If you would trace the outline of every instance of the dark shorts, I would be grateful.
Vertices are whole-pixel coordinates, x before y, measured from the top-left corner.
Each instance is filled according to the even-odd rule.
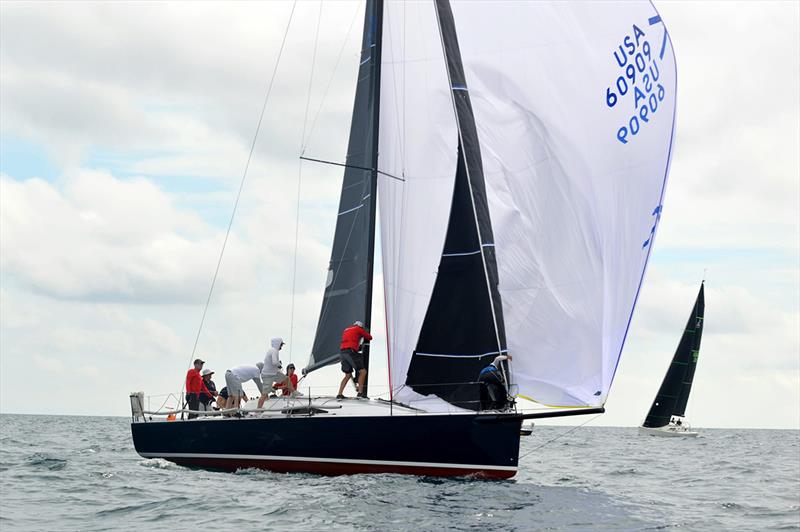
[[[195,393],[187,393],[186,396],[187,406],[189,410],[196,411],[200,411],[200,405],[199,394]],[[189,419],[193,419],[197,417],[197,414],[191,414],[187,414]]]
[[[349,374],[355,370],[357,372],[365,368],[364,357],[362,353],[358,353],[348,349],[340,351],[341,367],[342,372]]]

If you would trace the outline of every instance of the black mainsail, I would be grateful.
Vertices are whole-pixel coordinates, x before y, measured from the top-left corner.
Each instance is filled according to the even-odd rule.
[[[690,316],[674,356],[655,399],[643,424],[644,427],[653,428],[668,425],[672,416],[684,417],[697,363],[703,330],[704,314],[704,283],[702,283]]]
[[[425,395],[433,394],[457,406],[477,410],[480,404],[479,388],[476,382],[478,374],[496,356],[507,351],[501,301],[498,289],[498,273],[478,135],[460,53],[454,20],[449,1],[441,0],[435,3],[458,129],[458,161],[447,233],[435,283],[405,383],[418,393]]]
[[[383,0],[368,0],[366,4],[361,56],[346,161],[335,232],[323,301],[309,363],[302,372],[306,373],[339,361],[339,349],[342,331],[356,320],[364,321],[365,327],[370,328],[374,260],[378,141]],[[365,346],[365,360],[368,360],[368,346]]]

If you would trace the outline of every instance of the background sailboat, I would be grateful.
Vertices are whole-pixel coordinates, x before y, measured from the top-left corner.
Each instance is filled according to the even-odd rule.
[[[701,286],[681,339],[662,383],[643,424],[639,429],[641,433],[659,436],[676,436],[695,437],[698,433],[692,430],[685,419],[685,413],[698,361],[704,322],[704,281]]]

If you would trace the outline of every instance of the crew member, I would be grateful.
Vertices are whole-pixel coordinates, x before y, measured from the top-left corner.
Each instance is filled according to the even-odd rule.
[[[362,340],[371,341],[373,337],[365,330],[362,321],[355,321],[353,325],[347,328],[343,332],[340,347],[341,370],[345,374],[340,384],[339,391],[337,395],[337,399],[344,399],[343,391],[347,383],[352,378],[352,372],[355,371],[358,376],[357,393],[358,397],[367,398],[364,388],[367,372],[363,353],[359,352]]]
[[[262,386],[263,384],[262,392],[258,402],[258,408],[262,408],[264,403],[272,389],[274,384],[280,384],[288,387],[288,394],[292,394],[295,390],[294,386],[285,374],[281,370],[282,364],[279,358],[279,351],[285,344],[281,337],[271,338],[271,348],[268,350],[264,360],[261,376]]]
[[[287,376],[292,386],[295,391],[294,394],[302,395],[297,391],[298,377],[295,371],[295,365],[291,362],[287,367]],[[291,394],[287,385],[285,384],[274,384],[273,388],[277,390],[282,390],[282,395],[286,396]]]
[[[259,361],[256,365],[243,365],[232,368],[226,371],[225,379],[228,391],[228,399],[226,403],[226,408],[239,408],[241,399],[245,395],[243,389],[242,384],[249,380],[253,380],[260,393],[263,388],[260,376],[264,363]]]
[[[200,404],[200,410],[211,411],[211,404],[217,394],[216,386],[212,378],[214,372],[209,369],[203,369],[201,373],[202,379],[205,386],[205,391],[203,391],[199,394]]]
[[[221,410],[226,408],[227,402],[229,397],[228,390],[227,386],[222,388],[217,396],[217,409]],[[243,396],[242,398],[245,403],[249,400],[246,394],[243,391]]]
[[[196,411],[200,410],[200,394],[208,391],[204,383],[200,372],[205,362],[199,358],[194,360],[193,367],[187,372],[185,385],[186,393],[185,397],[189,410]],[[197,414],[190,413],[187,418],[191,419],[196,418]]]
[[[495,358],[491,364],[481,370],[478,379],[480,386],[480,394],[481,410],[502,410],[508,405],[508,396],[504,374],[500,366],[503,361],[512,359],[512,355],[500,355]]]

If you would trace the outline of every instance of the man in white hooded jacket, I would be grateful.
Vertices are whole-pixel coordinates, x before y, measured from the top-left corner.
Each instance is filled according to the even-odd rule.
[[[271,338],[271,346],[266,354],[261,374],[261,378],[263,386],[262,392],[258,404],[258,408],[262,408],[272,389],[274,384],[284,384],[292,396],[295,392],[293,384],[286,374],[282,372],[282,364],[279,357],[279,352],[284,343],[281,337]]]

